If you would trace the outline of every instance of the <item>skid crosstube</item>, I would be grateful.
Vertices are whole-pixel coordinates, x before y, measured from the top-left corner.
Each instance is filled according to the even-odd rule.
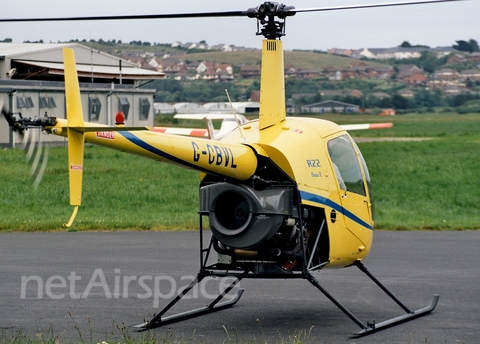
[[[243,289],[239,289],[234,297],[230,300],[219,303],[240,281],[241,277],[235,280],[221,293],[209,304],[203,307],[169,316],[163,317],[163,315],[187,294],[192,288],[203,280],[206,276],[212,276],[200,272],[195,279],[182,291],[173,299],[158,313],[149,321],[133,326],[133,328],[140,331],[154,328],[162,326],[166,324],[172,323],[221,310],[235,305],[242,295],[244,290]]]

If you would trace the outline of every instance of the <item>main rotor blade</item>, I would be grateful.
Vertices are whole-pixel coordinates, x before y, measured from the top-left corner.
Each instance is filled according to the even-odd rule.
[[[427,0],[423,1],[410,1],[400,2],[380,3],[374,4],[352,5],[325,7],[313,8],[295,9],[291,11],[297,13],[308,12],[332,11],[339,10],[359,9],[368,8],[391,7],[397,6],[412,5],[419,5],[426,4],[439,3],[459,1],[465,1],[463,0]]]
[[[12,18],[0,19],[0,22],[35,22],[58,21],[89,21],[108,20],[163,19],[188,18],[223,17],[241,17],[245,16],[256,17],[255,7],[247,10],[241,11],[208,12],[188,13],[153,14],[124,15],[108,16],[93,16],[71,17],[20,18]],[[294,15],[295,13],[329,11],[355,9],[369,8],[388,7],[408,5],[416,5],[438,3],[458,1],[465,1],[463,0],[426,0],[422,1],[411,1],[356,5],[351,5],[327,7],[311,8],[298,9],[292,8],[286,8],[284,13],[290,13],[290,15]]]
[[[247,16],[247,11],[226,11],[224,12],[210,12],[188,13],[157,14],[137,15],[127,15],[105,16],[94,16],[72,17],[61,17],[39,18],[18,18],[0,19],[0,22],[34,22],[57,21],[87,21],[110,20],[114,20],[157,19],[193,18],[214,17],[224,17]]]

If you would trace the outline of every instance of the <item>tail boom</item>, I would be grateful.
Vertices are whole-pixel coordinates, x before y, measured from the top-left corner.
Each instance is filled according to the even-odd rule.
[[[83,128],[67,128],[67,121],[57,118],[57,124],[49,129],[52,133],[63,136],[70,131],[74,133],[82,132],[85,138],[85,142],[149,158],[161,162],[173,164],[202,172],[209,173],[239,180],[246,180],[254,174],[257,166],[257,159],[255,151],[247,145],[214,141],[207,139],[166,134],[148,130],[130,131],[120,126],[112,127],[100,125],[85,121]],[[76,155],[84,155],[77,149]],[[76,143],[69,139],[69,147],[71,142]]]
[[[255,152],[250,147],[240,144],[232,144],[215,141],[157,133],[150,131],[109,131],[107,127],[105,131],[99,131],[85,134],[87,142],[138,155],[162,162],[179,165],[191,169],[244,181],[252,176],[257,166],[257,160]]]

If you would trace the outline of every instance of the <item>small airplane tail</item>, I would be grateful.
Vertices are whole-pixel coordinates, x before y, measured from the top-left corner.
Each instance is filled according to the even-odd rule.
[[[213,125],[212,120],[207,117],[205,117],[206,124],[208,132],[208,138],[211,139],[215,139],[215,130]]]
[[[84,148],[85,136],[83,131],[84,123],[79,84],[74,53],[73,49],[63,48],[64,59],[65,81],[66,102],[67,122],[68,154],[69,174],[70,203],[74,208],[73,213],[68,223],[63,225],[68,228],[72,225],[78,211],[78,207],[81,205],[83,172]]]

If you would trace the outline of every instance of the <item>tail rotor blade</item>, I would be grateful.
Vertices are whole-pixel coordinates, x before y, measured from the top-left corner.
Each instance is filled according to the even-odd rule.
[[[45,146],[44,152],[42,157],[41,160],[42,161],[40,166],[38,170],[36,169],[35,168],[36,174],[32,174],[32,176],[35,176],[34,183],[34,188],[37,189],[42,179],[46,169],[48,162],[48,146]],[[41,145],[43,145],[42,142]]]
[[[27,163],[30,165],[30,174],[33,180],[34,180],[33,185],[35,189],[37,189],[42,179],[46,169],[48,161],[48,147],[43,144],[40,133],[37,129],[31,129],[29,130],[25,130],[23,134],[24,136],[21,145],[23,149],[27,151],[26,158]]]

